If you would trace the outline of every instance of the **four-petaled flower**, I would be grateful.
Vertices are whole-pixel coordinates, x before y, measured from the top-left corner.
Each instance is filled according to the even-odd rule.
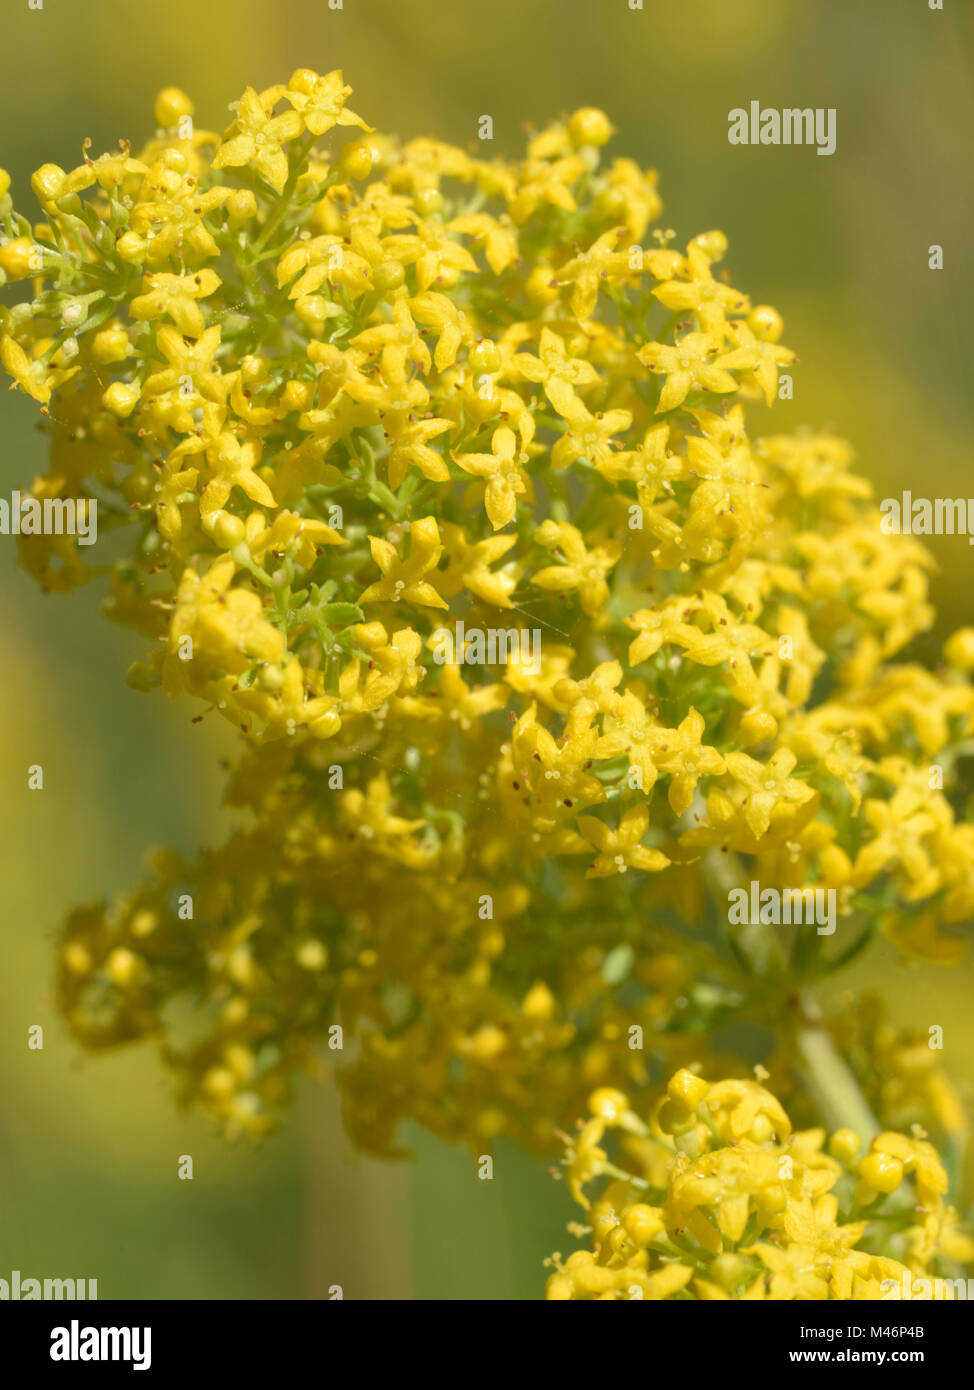
[[[499,529],[515,518],[518,497],[527,493],[528,482],[522,471],[522,466],[527,460],[527,455],[519,446],[517,436],[508,426],[497,428],[491,438],[491,454],[454,454],[454,461],[465,472],[486,479],[485,508],[494,530]]]
[[[587,871],[586,877],[591,878],[626,873],[630,867],[656,873],[663,869],[671,862],[661,851],[643,846],[641,842],[649,826],[649,810],[644,806],[638,806],[625,813],[616,829],[596,817],[582,816],[577,819],[580,833],[600,852]]]
[[[535,532],[535,538],[539,544],[550,550],[558,548],[564,552],[566,562],[544,568],[533,575],[531,582],[544,589],[556,591],[577,590],[583,610],[590,615],[598,613],[608,601],[610,593],[607,576],[620,559],[622,552],[621,542],[613,540],[601,543],[589,549],[580,530],[567,522],[556,522],[549,519]]]
[[[288,157],[282,146],[302,133],[303,118],[295,109],[271,116],[254,89],[248,86],[238,104],[236,118],[227,136],[218,148],[213,160],[214,168],[237,167],[252,162],[258,174],[280,194],[288,178]]]
[[[436,520],[431,516],[412,522],[409,533],[409,558],[402,559],[392,544],[384,538],[372,536],[369,539],[372,557],[382,573],[382,579],[371,585],[359,595],[358,604],[373,602],[405,602],[427,607],[447,608],[448,605],[433,585],[422,577],[436,570],[443,549]]]

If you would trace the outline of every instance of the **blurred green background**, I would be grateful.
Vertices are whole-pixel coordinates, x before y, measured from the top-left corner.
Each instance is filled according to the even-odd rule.
[[[758,430],[835,426],[852,441],[881,498],[908,486],[925,495],[971,495],[973,277],[971,273],[974,6],[954,0],[931,12],[925,0],[645,0],[641,12],[621,0],[351,0],[335,11],[323,0],[84,0],[46,0],[41,10],[4,0],[0,54],[0,163],[12,172],[16,204],[29,207],[28,175],[45,160],[74,168],[87,135],[97,151],[151,134],[154,92],[173,83],[194,96],[198,123],[221,130],[242,88],[286,80],[295,67],[343,68],[357,110],[379,129],[469,143],[483,114],[494,116],[494,152],[519,152],[523,127],[585,104],[605,107],[618,129],[613,150],[660,169],[664,225],[686,239],[714,226],[728,233],[734,283],[785,315],[785,341],[799,353],[794,402],[780,404]],[[285,1131],[258,1149],[225,1146],[199,1118],[175,1115],[162,1073],[148,1048],[93,1062],[80,1057],[51,1010],[52,941],[63,913],[77,902],[130,887],[151,844],[191,849],[221,837],[219,734],[190,724],[194,708],[128,692],[122,677],[143,644],[101,618],[93,592],[45,600],[14,566],[14,540],[0,541],[0,757],[3,906],[0,945],[0,1275],[98,1277],[101,1297],[230,1298],[325,1297],[336,1282],[350,1298],[534,1298],[543,1290],[543,1256],[567,1244],[568,1197],[535,1162],[502,1147],[492,1183],[478,1182],[472,1159],[416,1133],[414,1164],[380,1164],[354,1156],[340,1132],[332,1091],[307,1085]],[[972,1084],[971,971],[906,970],[882,952],[860,971],[860,981],[883,989],[903,1024],[945,1027],[947,1067]],[[728,145],[727,112],[754,99],[766,106],[837,107],[837,152]],[[44,468],[34,403],[5,391],[0,399],[0,496]],[[933,584],[943,632],[974,619],[971,552],[962,538],[932,539],[941,571]],[[45,791],[26,790],[26,767],[44,764]],[[27,1027],[45,1025],[45,1050],[27,1051]],[[195,1181],[177,1181],[177,1158],[194,1156]],[[929,244],[944,246],[944,271],[927,269]]]

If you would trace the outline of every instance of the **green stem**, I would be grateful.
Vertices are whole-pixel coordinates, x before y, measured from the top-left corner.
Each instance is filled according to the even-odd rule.
[[[799,1028],[796,1039],[808,1088],[824,1124],[830,1133],[841,1128],[851,1128],[867,1143],[880,1132],[880,1127],[849,1067],[837,1050],[827,1030],[814,1022]]]

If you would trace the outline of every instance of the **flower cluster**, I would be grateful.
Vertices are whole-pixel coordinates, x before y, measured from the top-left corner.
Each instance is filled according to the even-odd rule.
[[[31,180],[43,214],[35,224],[16,213],[0,173],[0,275],[15,301],[0,307],[0,360],[15,385],[39,403],[52,450],[34,495],[98,502],[101,546],[82,555],[71,535],[21,536],[23,563],[47,591],[109,575],[106,611],[153,644],[128,681],[192,700],[239,731],[243,749],[228,794],[244,821],[225,846],[188,863],[163,853],[132,895],[72,913],[60,950],[60,1003],[76,1034],[90,1047],[154,1038],[181,1087],[235,1132],[267,1129],[296,1071],[338,1061],[349,1124],[362,1145],[391,1153],[402,1117],[481,1147],[501,1132],[543,1149],[595,1086],[637,1088],[699,1054],[699,1035],[741,1017],[781,1020],[781,989],[818,978],[883,927],[915,956],[952,960],[974,905],[974,827],[957,818],[957,765],[974,717],[974,632],[955,633],[937,673],[897,657],[930,622],[927,554],[912,538],[885,534],[846,444],[829,434],[748,436],[745,407],[775,401],[780,373],[794,363],[778,313],[732,287],[718,230],[671,246],[653,172],[603,151],[614,131],[603,113],[584,108],[533,137],[513,162],[432,140],[381,137],[349,109],[343,75],[297,71],[286,84],[243,94],[223,135],[196,127],[189,98],[172,88],[157,97],[155,138],[63,169],[47,163]],[[843,942],[829,958],[815,933],[762,942],[726,922],[726,886],[752,878],[768,886],[824,886],[842,895]],[[539,662],[434,661],[433,633],[462,619],[467,626],[543,633]],[[175,999],[198,1003],[198,1035],[180,1033]]]
[[[917,1126],[911,1136],[883,1131],[866,1147],[851,1129],[838,1130],[827,1140],[822,1129],[795,1132],[775,1095],[753,1080],[727,1080],[709,1084],[687,1069],[675,1073],[647,1119],[640,1118],[623,1093],[602,1088],[589,1098],[590,1117],[567,1144],[566,1177],[574,1197],[586,1211],[588,1224],[574,1233],[591,1236],[592,1249],[552,1257],[548,1299],[861,1300],[952,1297],[959,1263],[974,1259],[974,1242],[958,1228],[955,1211],[946,1204],[947,1176],[935,1150]],[[608,1131],[619,1144],[626,1168],[612,1161],[602,1143]]]

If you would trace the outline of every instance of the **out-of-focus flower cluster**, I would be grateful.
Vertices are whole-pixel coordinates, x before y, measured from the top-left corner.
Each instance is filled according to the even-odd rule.
[[[235,1131],[267,1128],[295,1070],[338,1061],[349,1123],[362,1144],[387,1153],[405,1116],[479,1146],[501,1132],[542,1148],[596,1086],[641,1087],[697,1054],[708,1028],[776,1009],[783,978],[815,979],[881,923],[914,955],[952,960],[960,939],[942,930],[974,909],[974,827],[957,818],[956,769],[973,716],[974,632],[956,633],[937,673],[896,657],[930,622],[926,552],[910,538],[884,534],[846,443],[826,433],[748,437],[745,405],[775,400],[780,373],[793,364],[776,310],[751,303],[721,268],[727,239],[711,230],[678,247],[671,231],[649,231],[661,209],[655,173],[602,151],[613,132],[604,114],[586,108],[530,138],[524,159],[509,161],[424,138],[404,143],[376,134],[349,110],[343,76],[297,71],[286,85],[244,93],[223,136],[195,127],[190,99],[173,88],[159,95],[152,141],[33,175],[42,220],[19,217],[0,174],[1,276],[30,292],[0,309],[0,359],[14,383],[40,403],[52,456],[35,496],[97,499],[101,534],[92,568],[69,535],[21,537],[24,562],[43,588],[62,591],[109,572],[108,614],[153,641],[129,682],[192,698],[239,729],[245,746],[229,794],[246,822],[230,843],[190,864],[162,854],[153,877],[123,901],[73,913],[61,948],[60,1002],[76,1034],[91,1047],[156,1038],[183,1089]],[[754,950],[726,921],[727,878],[836,889],[842,902],[842,948],[829,957],[814,931],[797,941],[790,960]],[[435,634],[457,622],[508,635],[508,660],[465,647],[438,661]],[[174,1023],[180,998],[198,1004],[199,1036],[186,1040]],[[539,661],[524,660],[520,638],[541,632]]]
[[[685,1068],[674,1075],[648,1118],[640,1118],[622,1092],[602,1088],[590,1097],[588,1119],[568,1143],[564,1161],[569,1188],[587,1214],[587,1224],[573,1230],[590,1238],[591,1249],[552,1257],[548,1299],[857,1300],[954,1297],[961,1264],[974,1258],[974,1243],[958,1226],[955,1211],[945,1203],[948,1179],[937,1152],[917,1126],[910,1136],[890,1131],[879,1133],[867,1147],[851,1129],[795,1131],[775,1095],[753,1080],[726,1080],[710,1084]],[[617,1163],[603,1145],[608,1133],[621,1152]]]

